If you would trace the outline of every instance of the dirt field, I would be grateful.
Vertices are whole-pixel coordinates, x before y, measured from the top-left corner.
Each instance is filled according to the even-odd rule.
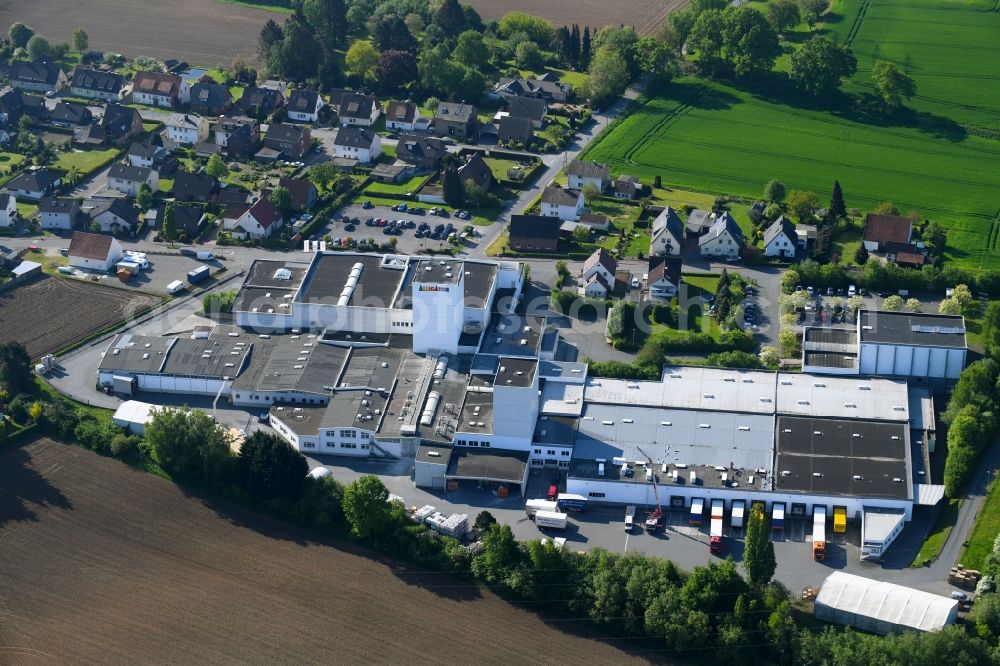
[[[601,0],[547,0],[541,3],[522,0],[466,0],[468,4],[474,6],[486,20],[498,19],[510,11],[523,11],[546,18],[556,26],[577,24],[591,26],[592,30],[607,25],[631,25],[642,35],[651,34],[662,24],[668,13],[684,8],[689,4],[689,0],[619,0],[615,1]]]
[[[256,59],[258,35],[266,20],[274,17],[280,24],[285,19],[282,15],[216,0],[44,0],[0,0],[0,27],[5,35],[12,22],[23,22],[53,42],[70,42],[73,30],[82,27],[89,35],[90,49],[121,53],[131,56],[148,56],[160,59],[175,58],[204,66],[228,65],[237,54],[248,60]]]
[[[415,573],[363,557],[349,547],[327,545],[300,531],[235,508],[187,496],[171,483],[78,448],[42,439],[25,446],[0,449],[0,612],[0,662],[17,664],[68,663],[589,663],[637,663],[641,660],[600,641],[569,634],[577,624],[564,621],[549,626],[531,613],[449,577]]]
[[[0,343],[18,341],[23,343],[33,358],[57,351],[78,340],[159,302],[156,297],[65,278],[44,277],[33,282],[0,293]]]

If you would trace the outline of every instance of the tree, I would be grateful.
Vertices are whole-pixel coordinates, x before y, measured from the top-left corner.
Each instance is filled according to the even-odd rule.
[[[496,519],[488,510],[482,510],[477,516],[474,523],[474,527],[476,530],[483,531],[488,530],[491,525],[498,524]]]
[[[984,314],[982,325],[982,338],[984,347],[988,353],[992,350],[1000,350],[1000,302],[996,301],[991,301],[988,305]]]
[[[0,387],[12,396],[28,391],[33,382],[31,358],[28,354],[24,345],[19,342],[13,341],[0,345]]]
[[[375,25],[372,35],[373,40],[378,50],[383,52],[394,50],[412,53],[417,50],[418,44],[404,21],[396,16],[380,19]]]
[[[588,69],[590,64],[592,53],[592,44],[589,26],[585,26],[583,32],[581,40],[581,45],[578,69],[583,70]]]
[[[590,228],[586,225],[581,225],[574,228],[572,232],[572,237],[573,241],[579,244],[590,242],[591,234]]]
[[[914,80],[894,64],[886,61],[877,61],[873,64],[871,77],[875,88],[882,102],[884,110],[889,113],[895,112],[903,105],[903,98],[909,99],[916,94],[916,84]]]
[[[629,81],[628,67],[624,58],[616,51],[605,48],[597,49],[590,67],[589,91],[591,102],[596,105],[600,105],[610,101],[623,92]]]
[[[529,41],[525,41],[518,44],[515,49],[515,64],[520,68],[534,71],[543,67],[543,60],[541,51],[536,43]]]
[[[854,256],[854,261],[859,265],[864,265],[868,261],[869,257],[869,252],[862,242],[856,250]]]
[[[268,199],[272,205],[279,209],[282,213],[286,215],[292,211],[292,201],[290,192],[287,188],[279,186],[270,191]]]
[[[163,234],[168,240],[173,241],[177,239],[176,213],[172,203],[166,205],[164,212],[163,227]]]
[[[143,210],[147,210],[152,203],[152,191],[148,184],[144,182],[140,187],[136,199],[137,206]]]
[[[261,31],[258,40],[258,53],[262,60],[267,60],[272,48],[276,45],[280,45],[284,35],[280,26],[272,19],[268,19]]]
[[[343,0],[304,0],[301,4],[302,12],[308,23],[314,30],[327,56],[336,48],[345,46],[347,34],[347,24],[346,11]]]
[[[677,12],[673,12],[668,15],[668,23],[666,27],[670,29],[663,34],[665,41],[676,51],[680,51],[689,37],[690,33],[697,18],[697,16],[692,9],[688,8]]]
[[[863,297],[859,295],[856,295],[849,298],[846,303],[847,308],[852,312],[856,312],[861,309],[865,308],[865,301]]]
[[[780,181],[773,179],[766,184],[764,191],[764,197],[767,202],[778,203],[783,201],[786,195],[786,190],[784,185]]]
[[[99,222],[93,219],[88,226],[88,230],[92,233],[101,233],[101,226]]]
[[[877,205],[873,210],[874,214],[899,216],[900,212],[897,206],[892,201],[885,201]]]
[[[86,52],[89,46],[89,36],[81,27],[73,32],[72,36],[73,42],[73,46],[76,52],[83,54]]]
[[[33,60],[45,60],[50,57],[51,47],[47,39],[41,36],[36,34],[28,41],[27,48],[29,57]]]
[[[724,41],[723,34],[726,30],[722,11],[717,9],[710,9],[698,13],[687,40],[687,48],[696,51],[699,56],[699,67],[710,73],[719,73],[724,63],[723,52]]]
[[[485,44],[482,34],[474,30],[466,30],[459,35],[452,56],[457,61],[472,67],[478,68],[489,62],[489,52]]]
[[[443,197],[448,205],[456,208],[461,206],[464,202],[464,191],[461,179],[458,174],[457,165],[452,161],[445,167],[442,177],[442,183]]]
[[[782,52],[779,44],[777,34],[762,13],[748,5],[743,5],[737,8],[729,7],[722,11],[724,55],[729,66],[736,75],[741,77],[756,73],[769,71],[773,66],[776,59]]]
[[[363,84],[374,74],[376,66],[380,60],[379,55],[370,41],[364,40],[356,40],[348,50],[345,56],[345,64],[350,72],[359,78]]]
[[[914,298],[908,298],[905,303],[905,308],[909,311],[914,313],[919,312],[921,307],[921,303],[918,299]]]
[[[780,355],[777,349],[772,346],[763,346],[759,355],[759,359],[764,366],[771,367],[777,367],[780,361]]]
[[[815,215],[816,210],[820,207],[820,202],[816,194],[811,191],[794,190],[789,194],[788,201],[790,209],[800,222],[809,222]]]
[[[962,314],[962,307],[956,299],[952,298],[946,298],[941,301],[939,305],[939,313],[947,315],[958,315]]]
[[[276,72],[296,81],[302,81],[315,76],[323,59],[323,52],[317,39],[315,32],[300,13],[294,13],[287,19],[284,28],[284,35],[279,48],[275,47],[269,51],[268,66]]]
[[[446,37],[453,38],[459,35],[466,27],[466,16],[461,6],[457,0],[444,0],[439,7],[434,17],[434,24],[438,26]]]
[[[8,36],[14,48],[25,48],[30,40],[35,35],[34,31],[23,23],[15,22],[9,27]]]
[[[390,50],[382,53],[375,69],[375,76],[382,90],[390,93],[397,92],[413,83],[418,79],[419,73],[416,59],[412,53],[395,50]]]
[[[220,180],[226,177],[229,172],[228,166],[226,165],[225,161],[219,153],[213,153],[209,158],[205,167],[205,172],[209,175]]]
[[[487,530],[483,538],[483,547],[480,553],[472,560],[472,571],[475,578],[489,585],[500,585],[507,586],[512,575],[522,561],[522,553],[509,525],[503,524],[493,524]]]
[[[788,356],[793,356],[798,346],[798,334],[792,329],[786,328],[779,331],[779,343],[783,355]]]
[[[241,447],[237,462],[240,482],[254,497],[266,501],[279,497],[296,499],[300,496],[309,467],[305,458],[276,434],[257,430],[246,437]]]
[[[843,80],[851,77],[857,70],[857,61],[849,47],[822,36],[814,36],[798,50],[792,53],[790,77],[793,83],[807,95],[816,99],[828,99],[839,90]]]
[[[896,295],[891,295],[885,299],[882,305],[882,309],[891,312],[898,312],[902,310],[905,304],[903,297]]]
[[[524,33],[532,41],[539,45],[552,43],[553,31],[551,24],[544,19],[519,11],[506,13],[499,21],[499,32],[507,39],[518,33]]]
[[[842,190],[840,185],[839,180],[835,180],[833,186],[830,204],[828,209],[827,218],[832,221],[840,220],[847,217],[847,211]]]
[[[344,491],[343,504],[343,511],[351,527],[352,534],[357,538],[370,541],[389,524],[391,517],[391,507],[388,500],[390,494],[381,480],[376,475],[366,475],[347,485]]]
[[[811,28],[814,24],[825,11],[828,5],[828,0],[798,0],[802,13]]]
[[[762,504],[754,504],[747,522],[743,563],[747,576],[751,583],[760,586],[766,585],[773,577],[776,567],[776,562],[773,544],[769,538],[767,521]]]
[[[652,76],[660,84],[669,82],[675,71],[675,59],[673,51],[662,41],[652,37],[642,37],[636,44],[634,49],[636,65],[639,70]]]
[[[154,461],[174,477],[185,480],[202,482],[217,485],[224,481],[225,464],[232,459],[231,451],[225,441],[224,431],[202,410],[160,408],[153,411],[150,421],[146,426],[144,435]]]
[[[777,2],[772,3],[767,6],[767,16],[768,20],[777,32],[782,33],[788,28],[798,25],[801,21],[800,11],[798,5],[792,0],[777,0]]]

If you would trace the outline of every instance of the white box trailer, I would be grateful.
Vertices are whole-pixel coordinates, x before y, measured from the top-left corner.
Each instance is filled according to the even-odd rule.
[[[772,522],[771,527],[775,530],[783,530],[784,523],[785,507],[784,503],[780,502],[775,502],[772,507]]]
[[[711,502],[710,537],[710,552],[717,553],[722,551],[722,538],[724,507],[724,502],[720,499],[713,499]]]
[[[556,501],[552,501],[541,499],[529,499],[526,503],[525,508],[525,512],[528,517],[534,517],[538,511],[558,512],[558,504]]]
[[[704,498],[693,498],[691,504],[689,519],[689,526],[700,526],[702,523],[704,508]]]
[[[636,511],[636,505],[627,505],[625,513],[625,529],[627,532],[631,532],[634,524],[634,518]]]
[[[822,561],[825,557],[825,547],[826,539],[825,535],[826,525],[826,506],[816,506],[814,509],[813,534],[812,532],[813,542],[813,558],[817,561]]]
[[[535,522],[538,527],[543,528],[565,529],[567,524],[568,515],[566,513],[541,510],[535,513]]]
[[[733,528],[742,528],[744,518],[745,504],[744,500],[733,500],[731,511],[731,524]]]

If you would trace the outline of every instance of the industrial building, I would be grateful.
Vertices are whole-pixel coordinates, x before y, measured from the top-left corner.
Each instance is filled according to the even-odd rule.
[[[959,604],[956,600],[906,587],[836,571],[824,581],[815,602],[815,615],[818,619],[884,635],[910,630],[935,631],[956,622]]]
[[[806,327],[803,334],[803,371],[826,374],[895,376],[924,380],[956,380],[966,364],[967,348],[966,332],[964,316],[861,310],[857,314],[855,330],[823,327]]]

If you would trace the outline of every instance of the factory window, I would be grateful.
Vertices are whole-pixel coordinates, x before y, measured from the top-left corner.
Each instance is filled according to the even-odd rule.
[[[370,433],[363,432],[360,437],[361,437],[362,440],[369,440],[370,438]]]
[[[534,454],[541,454],[541,449],[534,449]]]
[[[362,449],[369,449],[370,447],[370,445],[366,443],[362,443],[361,446]]]
[[[351,429],[345,430],[340,430],[339,435],[341,438],[345,438],[352,439],[356,438],[356,431]]]
[[[307,441],[302,443],[303,447],[303,448],[307,448],[310,449],[315,448],[315,444],[312,442]]]
[[[559,461],[558,463],[559,467],[568,468],[568,461]]]
[[[340,448],[351,449],[355,449],[357,448],[357,444],[351,443],[346,443],[342,442],[340,445]]]
[[[236,396],[237,399],[240,399],[241,395],[237,393]]]
[[[547,454],[549,455],[553,455],[555,454],[555,450],[547,450]]]
[[[602,492],[589,492],[588,495],[590,497],[599,498],[603,498],[607,495],[606,494]]]
[[[480,443],[480,446],[485,447],[490,447],[490,443],[485,441]]]
[[[567,450],[563,450],[559,452],[561,456],[569,456],[570,452]]]

